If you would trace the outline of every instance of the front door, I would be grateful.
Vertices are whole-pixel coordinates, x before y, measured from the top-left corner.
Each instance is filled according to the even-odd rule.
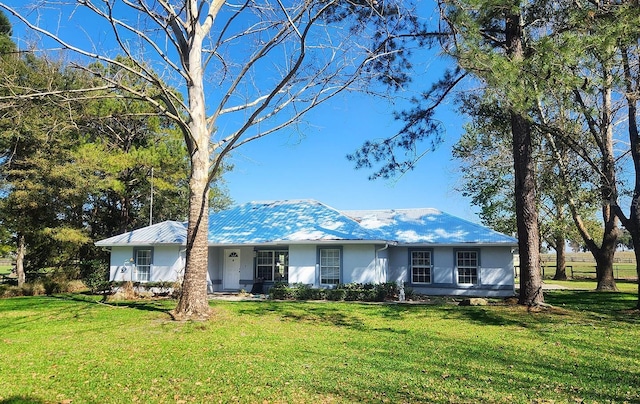
[[[240,249],[224,249],[225,257],[223,272],[223,289],[228,290],[238,290],[240,285],[239,286],[240,276]]]

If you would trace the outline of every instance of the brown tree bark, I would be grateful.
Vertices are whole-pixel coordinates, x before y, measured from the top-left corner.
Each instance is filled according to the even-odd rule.
[[[26,252],[26,248],[24,236],[25,235],[19,234],[18,239],[16,255],[16,272],[18,284],[19,288],[24,285],[26,281],[26,276],[24,268],[24,259]]]
[[[198,21],[198,11],[195,2],[188,2],[187,19],[191,27],[187,29],[189,38],[187,57],[184,69],[189,72],[190,79],[187,86],[190,120],[185,138],[191,158],[190,193],[189,214],[187,232],[186,263],[183,282],[179,301],[172,314],[177,319],[206,320],[210,315],[210,308],[207,293],[208,235],[209,204],[210,136],[206,112],[202,51],[203,39],[209,30]],[[205,22],[210,27],[213,21]]]
[[[513,151],[515,186],[515,198],[518,240],[520,259],[520,281],[519,304],[534,306],[545,302],[542,289],[542,278],[540,268],[540,242],[538,220],[538,212],[536,200],[535,174],[533,156],[533,147],[531,127],[527,119],[517,112],[511,111],[510,115],[513,144]],[[506,17],[505,26],[507,53],[512,60],[517,61],[523,59],[523,31],[519,14],[511,14]]]
[[[539,233],[536,198],[534,165],[532,155],[532,144],[530,127],[526,119],[513,112],[511,118],[515,176],[515,188],[517,228],[520,260],[520,281],[519,304],[534,306],[544,302],[542,287],[542,278],[540,270],[540,254]]]
[[[556,235],[554,242],[555,242],[556,258],[556,270],[553,279],[556,280],[567,280],[566,267],[566,259],[565,244],[566,240],[564,236],[560,233]]]

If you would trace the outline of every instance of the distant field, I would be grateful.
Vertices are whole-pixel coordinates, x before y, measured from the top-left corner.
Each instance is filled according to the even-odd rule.
[[[566,257],[567,275],[574,278],[579,279],[583,278],[588,279],[595,278],[595,261],[590,253],[567,253]],[[635,256],[633,251],[621,251],[615,253],[614,264],[614,276],[618,279],[632,280],[637,279]],[[543,254],[541,257],[541,264],[543,267],[543,271],[545,278],[552,278],[555,272],[555,262],[556,258],[555,254]]]
[[[567,262],[589,262],[596,263],[591,253],[585,252],[573,253],[575,252],[566,253],[566,258]],[[615,255],[614,259],[616,263],[620,263],[635,264],[635,256],[633,251],[617,251]],[[550,254],[542,254],[541,259],[546,262],[547,261],[551,262],[555,261],[555,253]]]
[[[12,266],[0,266],[0,276],[9,274],[11,272]]]

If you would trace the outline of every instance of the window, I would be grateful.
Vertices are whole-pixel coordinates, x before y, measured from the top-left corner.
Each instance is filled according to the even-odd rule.
[[[320,284],[327,285],[336,285],[340,283],[341,252],[340,248],[324,248],[319,250],[320,281]]]
[[[152,249],[137,249],[135,251],[136,277],[135,281],[143,282],[147,282],[150,280],[150,276],[152,261]]]
[[[479,255],[478,251],[456,251],[456,263],[458,275],[458,284],[478,284]]]
[[[423,250],[416,250],[411,252],[411,283],[431,283],[431,279],[432,261],[431,251]]]
[[[256,252],[256,278],[266,281],[281,281],[288,282],[289,254],[287,250],[260,250]]]

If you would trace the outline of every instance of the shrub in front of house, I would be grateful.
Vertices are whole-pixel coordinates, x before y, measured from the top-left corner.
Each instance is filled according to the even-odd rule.
[[[278,300],[288,300],[293,299],[293,290],[287,283],[281,282],[276,282],[269,290],[269,295],[271,299]]]
[[[307,284],[300,283],[293,285],[293,295],[292,297],[296,300],[324,300],[324,290],[322,289],[314,288]]]
[[[335,301],[340,301],[345,300],[346,295],[346,291],[343,289],[337,288],[335,289],[327,289],[325,292],[325,296],[326,300]]]
[[[288,285],[287,283],[279,282],[274,285],[269,291],[270,298],[276,300],[319,300],[342,301],[376,301],[395,300],[398,292],[397,285],[393,282],[378,284],[366,284],[358,283],[340,284],[333,288],[328,289],[320,288],[314,288],[306,284],[300,284]]]

